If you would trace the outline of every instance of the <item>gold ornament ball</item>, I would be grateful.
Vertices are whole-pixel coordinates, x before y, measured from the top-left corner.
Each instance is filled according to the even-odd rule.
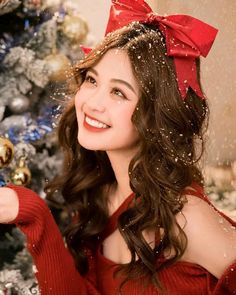
[[[23,186],[27,185],[31,180],[31,173],[28,167],[17,167],[12,173],[11,175],[11,179],[12,183],[16,185]]]
[[[77,16],[71,15],[66,15],[63,22],[62,27],[63,34],[69,39],[74,42],[80,42],[84,40],[88,32],[88,27],[86,22],[81,18]]]
[[[14,147],[10,140],[9,140],[6,138],[0,137],[0,169],[5,167],[9,165],[13,158],[14,154]]]
[[[61,82],[66,80],[71,66],[70,60],[63,54],[57,53],[59,54],[54,54],[48,55],[45,59],[45,60],[47,63],[48,68],[49,72],[49,77],[51,81],[57,82]]]

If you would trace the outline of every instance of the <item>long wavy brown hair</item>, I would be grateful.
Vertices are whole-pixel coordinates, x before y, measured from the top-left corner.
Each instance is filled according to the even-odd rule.
[[[127,264],[119,266],[118,271],[125,275],[121,287],[129,280],[136,278],[141,275],[149,278],[148,283],[152,283],[160,290],[165,293],[165,289],[158,277],[158,271],[178,261],[184,253],[187,243],[187,237],[176,221],[175,215],[182,209],[186,201],[183,193],[185,188],[189,186],[194,182],[202,183],[203,177],[197,166],[202,153],[203,143],[203,134],[208,121],[208,107],[205,99],[201,99],[190,88],[184,101],[178,89],[173,58],[166,55],[165,39],[155,26],[133,23],[105,36],[102,42],[86,57],[75,68],[75,73],[78,84],[78,90],[84,80],[87,70],[95,65],[108,50],[115,48],[126,51],[132,66],[133,73],[138,82],[141,94],[135,110],[132,116],[132,121],[139,135],[139,150],[130,162],[129,167],[130,186],[135,195],[135,203],[119,216],[118,223],[118,228],[126,243],[131,254],[131,261]],[[47,188],[48,198],[52,198],[54,191],[60,190],[64,198],[66,207],[78,213],[78,220],[70,224],[65,234],[68,247],[74,257],[78,271],[83,275],[87,273],[89,266],[86,252],[86,248],[94,253],[101,234],[105,227],[109,218],[107,200],[104,188],[110,187],[116,183],[116,179],[106,152],[86,150],[77,141],[78,126],[75,113],[74,101],[71,99],[61,118],[58,132],[60,144],[64,152],[64,172],[53,181]],[[144,238],[143,231],[153,229],[161,242],[152,249]],[[165,251],[171,250],[175,253],[161,263],[156,263]],[[200,61],[197,59],[198,80],[200,80],[199,73]],[[196,140],[202,144],[196,146]]]

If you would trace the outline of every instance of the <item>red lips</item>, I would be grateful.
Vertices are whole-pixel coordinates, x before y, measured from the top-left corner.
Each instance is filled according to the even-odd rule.
[[[101,128],[89,125],[86,121],[86,119],[85,121],[86,116],[91,119],[94,120],[98,121],[97,119],[89,116],[85,115],[83,125],[87,130],[94,132],[102,132],[107,130],[107,128],[108,130],[110,126],[109,126],[106,128]],[[104,122],[103,124],[105,124]]]

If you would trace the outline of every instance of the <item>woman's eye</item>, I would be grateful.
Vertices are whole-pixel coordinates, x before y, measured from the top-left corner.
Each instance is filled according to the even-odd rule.
[[[96,84],[96,81],[92,76],[88,75],[85,77],[85,82],[87,82],[91,84]]]
[[[122,91],[116,88],[114,88],[113,91],[113,93],[121,98],[126,99],[126,97]]]

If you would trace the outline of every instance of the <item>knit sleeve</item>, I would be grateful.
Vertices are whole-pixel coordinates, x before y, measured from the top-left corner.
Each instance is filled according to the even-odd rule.
[[[216,286],[212,295],[220,295],[224,294],[225,295],[229,295],[236,294],[236,261],[231,265],[229,266],[218,281],[218,282]]]
[[[42,295],[98,295],[100,294],[94,285],[79,274],[75,266],[73,258],[65,246],[63,239],[51,213],[44,200],[31,190],[22,187],[11,185],[7,186],[15,191],[19,200],[19,209],[18,216],[11,223],[16,225],[26,236],[27,240],[27,247],[33,259],[36,269],[36,273],[35,274],[39,285],[40,291]]]

